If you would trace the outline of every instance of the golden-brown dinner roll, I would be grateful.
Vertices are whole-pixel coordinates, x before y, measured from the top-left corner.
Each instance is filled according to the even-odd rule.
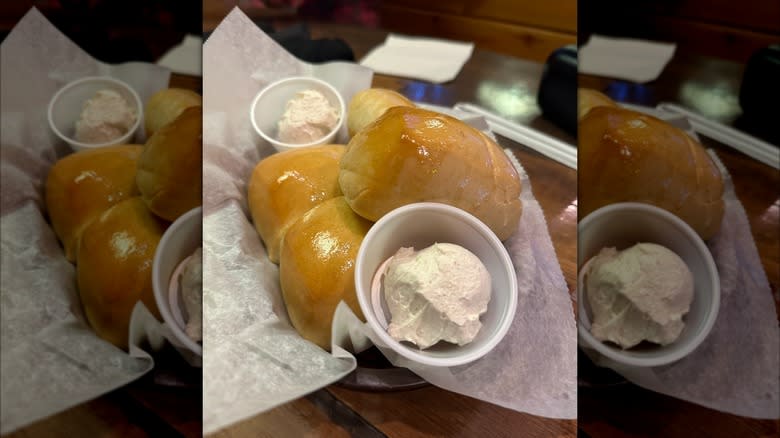
[[[160,320],[160,315],[155,300],[152,287],[152,263],[157,246],[165,230],[166,224],[151,214],[140,197],[133,197],[117,204],[104,212],[84,230],[77,258],[77,274],[79,291],[86,316],[91,326],[100,337],[125,350],[128,345],[128,329],[132,309],[139,300]]]
[[[47,178],[45,191],[46,205],[52,226],[64,247],[66,258],[73,263],[76,259],[79,239],[84,228],[95,218],[110,207],[128,198],[138,195],[135,180],[138,159],[143,149],[141,145],[120,145],[77,152],[62,158],[51,167]]]
[[[466,210],[487,224],[502,241],[516,231],[522,211],[520,199],[521,184],[518,174],[505,153],[498,145],[482,133],[459,120],[442,114],[417,108],[393,107],[376,121],[359,132],[350,142],[340,164],[339,183],[346,200],[354,211],[365,218],[374,221],[393,209],[407,204],[424,201],[445,203]]]
[[[617,105],[613,100],[604,94],[593,89],[583,88],[578,88],[578,120],[580,120],[593,108],[599,106],[607,106],[616,107]]]
[[[143,199],[151,211],[162,218],[172,222],[182,214],[200,205],[202,200],[202,107],[196,106],[185,109],[172,123],[164,126],[149,139],[139,159],[136,181]]]
[[[342,195],[338,184],[339,162],[346,148],[342,145],[324,145],[291,150],[272,155],[259,162],[252,173],[248,186],[248,204],[255,227],[265,244],[270,260],[275,263],[279,263],[279,246],[286,230],[305,212],[324,201]]]
[[[722,177],[716,165],[702,146],[683,131],[657,118],[627,109],[608,107],[595,107],[579,123],[578,169],[579,209],[581,218],[604,205],[620,202],[642,202],[657,206],[673,213],[685,221],[704,239],[709,239],[719,230],[724,210]]]
[[[354,280],[354,264],[359,247],[371,223],[353,213],[342,196],[325,201],[308,211],[289,228],[281,244],[280,269],[280,279],[283,296],[291,322],[301,336],[327,350],[331,348],[331,325],[334,312],[339,302],[344,300],[360,319],[364,320],[356,295]]]
[[[348,105],[347,126],[350,137],[354,136],[357,132],[377,119],[384,114],[387,109],[397,106],[415,107],[414,103],[402,95],[392,90],[377,88],[369,88],[358,93],[352,98]]]
[[[145,130],[147,138],[152,136],[159,129],[175,120],[186,108],[202,105],[202,97],[193,91],[185,89],[169,88],[157,92],[147,101],[144,111],[144,116]]]

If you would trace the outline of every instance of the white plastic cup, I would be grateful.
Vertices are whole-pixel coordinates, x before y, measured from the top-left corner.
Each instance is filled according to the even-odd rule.
[[[579,262],[578,289],[578,330],[580,341],[583,345],[618,363],[640,367],[650,367],[663,365],[678,361],[696,349],[711,331],[717,317],[720,301],[720,283],[717,268],[710,252],[704,242],[690,226],[672,213],[652,205],[640,203],[617,203],[597,209],[579,222],[578,229],[578,258]],[[620,250],[627,249],[637,243],[654,243],[665,247],[678,255],[692,272],[694,280],[694,297],[688,314],[683,317],[685,326],[679,338],[669,345],[644,348],[624,349],[598,340],[590,332],[591,321],[583,281],[587,262],[605,247],[614,247]]]
[[[332,143],[345,121],[346,115],[346,107],[343,99],[339,92],[331,85],[324,81],[311,77],[291,77],[274,82],[268,85],[258,93],[254,99],[250,108],[250,117],[252,125],[257,133],[274,147],[278,152],[306,147]],[[332,106],[339,110],[339,120],[335,127],[325,136],[312,142],[301,144],[285,143],[277,139],[277,125],[284,113],[287,102],[293,98],[296,93],[308,89],[313,89],[322,93]]]
[[[442,367],[457,366],[477,360],[489,352],[503,339],[513,322],[518,300],[516,275],[509,255],[501,242],[489,228],[478,219],[464,210],[440,203],[417,203],[404,206],[391,211],[374,224],[365,237],[358,252],[355,273],[356,290],[359,303],[368,324],[381,340],[401,356],[421,364]],[[462,246],[478,257],[490,273],[492,286],[491,297],[487,311],[481,317],[482,327],[476,337],[471,343],[461,346],[445,342],[440,342],[429,348],[422,350],[411,344],[397,341],[386,332],[386,323],[391,315],[380,315],[382,305],[377,305],[372,294],[372,282],[379,267],[401,247],[412,247],[416,250],[423,249],[435,243],[450,243]]]
[[[88,150],[103,147],[131,143],[143,119],[143,105],[139,96],[133,88],[123,81],[110,77],[101,77],[93,76],[83,78],[69,83],[56,92],[48,105],[48,120],[50,127],[58,137],[69,144],[74,151]],[[112,89],[121,95],[136,112],[136,120],[133,126],[122,136],[104,143],[88,143],[80,142],[75,139],[75,124],[79,120],[85,102],[95,96],[97,92],[104,89]]]
[[[153,287],[156,303],[166,325],[170,328],[176,339],[181,344],[176,346],[185,348],[198,356],[202,355],[202,346],[190,338],[185,332],[186,320],[183,302],[171,285],[172,280],[175,274],[180,271],[183,262],[198,248],[202,246],[202,207],[197,207],[180,216],[164,233],[159,243],[154,257],[152,277]]]

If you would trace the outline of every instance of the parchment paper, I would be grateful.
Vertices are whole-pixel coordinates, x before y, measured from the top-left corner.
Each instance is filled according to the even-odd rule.
[[[723,175],[725,210],[720,232],[706,244],[713,255],[720,277],[721,289],[720,308],[716,322],[710,334],[696,350],[678,362],[660,367],[642,368],[619,364],[589,349],[584,350],[595,364],[613,369],[630,381],[644,388],[714,409],[742,416],[757,418],[780,418],[780,330],[770,287],[759,256],[745,211],[736,195],[730,174],[713,150],[708,150]],[[687,131],[692,137],[697,138],[684,117],[661,114],[654,114]],[[645,109],[633,106],[637,111]]]
[[[2,240],[2,273],[0,277],[0,421],[3,434],[111,391],[141,376],[153,367],[152,357],[137,346],[146,338],[153,347],[159,346],[164,336],[174,337],[142,306],[135,307],[131,324],[131,348],[129,354],[98,338],[85,323],[77,293],[74,266],[66,260],[54,234],[45,219],[43,187],[49,168],[56,160],[72,152],[66,143],[56,140],[48,125],[46,114],[48,103],[56,91],[70,81],[89,75],[107,75],[122,79],[134,87],[144,101],[168,83],[169,71],[151,64],[131,63],[116,65],[103,64],[92,58],[52,26],[34,7],[18,23],[0,46],[1,160],[2,178],[0,212],[0,229]]]
[[[268,410],[337,381],[356,368],[353,355],[334,344],[333,355],[302,339],[290,325],[280,292],[278,267],[269,261],[260,239],[250,222],[246,199],[246,185],[255,164],[275,151],[252,131],[249,118],[249,107],[256,93],[268,82],[292,75],[310,75],[320,77],[334,85],[348,102],[354,93],[371,85],[371,71],[350,63],[331,63],[314,67],[298,61],[261,31],[240,11],[234,8],[204,44],[204,298],[204,433],[211,433],[234,422]],[[472,364],[447,370],[429,370],[414,365],[410,368],[436,385],[518,410],[555,418],[576,418],[576,330],[571,300],[551,243],[542,211],[533,197],[527,175],[522,170],[524,211],[518,231],[506,244],[517,269],[520,294],[516,320],[503,342],[490,355]],[[352,339],[364,348],[368,330],[348,308],[340,307],[334,319],[334,339]]]

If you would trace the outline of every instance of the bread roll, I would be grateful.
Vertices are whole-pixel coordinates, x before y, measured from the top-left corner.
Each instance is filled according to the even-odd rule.
[[[126,199],[138,195],[135,180],[138,159],[143,149],[141,145],[121,145],[76,152],[61,159],[52,166],[47,177],[45,191],[46,205],[52,226],[64,247],[66,258],[73,263],[76,259],[79,239],[84,228],[95,218],[110,207]]]
[[[346,200],[354,211],[368,220],[375,221],[391,210],[407,204],[426,201],[445,203],[468,211],[487,224],[501,240],[508,238],[517,228],[522,211],[520,199],[521,185],[518,174],[503,150],[484,134],[455,118],[418,108],[395,107],[390,109],[379,119],[359,132],[350,142],[340,164],[339,183]]]
[[[187,108],[202,105],[202,98],[199,94],[187,89],[170,88],[164,89],[154,94],[147,102],[144,109],[145,127],[147,138],[151,136],[162,127],[172,122]]]
[[[152,287],[152,267],[155,251],[165,229],[165,224],[149,212],[140,197],[133,197],[117,204],[104,212],[84,230],[77,257],[77,275],[79,291],[86,316],[91,326],[100,337],[125,350],[128,345],[128,329],[132,309],[139,300],[159,319],[161,319],[155,300]]]
[[[613,100],[604,94],[595,90],[586,88],[578,88],[578,120],[580,120],[593,108],[599,106],[607,106],[616,107],[617,105]]]
[[[351,100],[348,105],[347,126],[350,137],[354,136],[357,132],[377,119],[384,114],[387,109],[397,106],[415,107],[414,103],[402,95],[392,90],[377,88],[370,88],[357,93]]]
[[[579,123],[579,153],[578,176],[580,218],[607,204],[632,201],[651,204],[672,212],[686,222],[704,239],[709,239],[719,230],[724,210],[722,177],[716,165],[702,146],[683,131],[657,118],[630,110],[610,107],[595,107]]]
[[[342,195],[338,183],[339,162],[346,148],[342,145],[326,145],[291,150],[272,155],[257,164],[251,176],[248,186],[248,204],[255,227],[266,246],[270,260],[275,263],[279,263],[279,246],[286,230],[305,212],[324,201]]]
[[[138,162],[137,184],[144,201],[152,212],[162,218],[172,222],[184,213],[200,205],[202,200],[202,107],[197,106],[186,109],[171,123],[164,126],[148,140]]]
[[[360,319],[364,319],[356,296],[354,280],[354,264],[359,247],[371,223],[353,213],[342,196],[326,201],[308,211],[289,228],[281,244],[280,269],[280,279],[283,296],[291,322],[301,336],[327,350],[331,348],[331,324],[336,307],[343,299]]]

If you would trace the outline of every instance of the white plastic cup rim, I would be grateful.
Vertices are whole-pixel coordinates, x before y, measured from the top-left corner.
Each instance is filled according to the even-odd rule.
[[[283,79],[270,83],[259,92],[254,98],[250,108],[250,118],[252,126],[257,133],[279,151],[315,146],[327,143],[323,143],[322,139],[334,139],[340,129],[345,122],[346,116],[346,106],[342,96],[332,85],[322,80],[313,77],[303,76],[296,76]],[[326,135],[320,139],[307,143],[296,144],[283,142],[275,138],[271,135],[265,132],[258,126],[256,116],[256,110],[260,101],[268,92],[281,85],[297,81],[307,81],[313,84],[317,84],[327,89],[335,95],[339,103],[339,121],[333,129]]]
[[[712,299],[703,324],[695,336],[680,348],[670,350],[665,346],[658,346],[657,351],[671,350],[664,354],[653,357],[639,357],[628,354],[622,349],[608,345],[594,337],[583,322],[583,317],[591,325],[586,312],[583,279],[589,260],[579,269],[577,290],[578,296],[578,332],[586,347],[593,349],[604,356],[618,363],[638,367],[652,367],[665,365],[678,361],[692,352],[706,339],[715,323],[719,311],[720,297],[720,286],[717,268],[713,258],[705,243],[691,227],[676,215],[663,209],[649,204],[633,202],[623,202],[610,205],[597,209],[581,220],[578,226],[578,233],[589,227],[591,223],[606,215],[612,214],[617,211],[632,210],[659,217],[680,230],[688,237],[705,265],[709,275],[713,280],[713,287],[710,291]]]
[[[178,341],[180,342],[188,349],[199,356],[202,356],[202,346],[190,338],[179,325],[176,320],[169,307],[169,290],[170,278],[160,278],[161,274],[161,261],[158,255],[160,251],[167,247],[174,234],[178,232],[182,224],[186,223],[202,215],[202,207],[198,207],[185,213],[174,221],[168,228],[162,237],[158,245],[154,260],[152,273],[154,294],[157,305],[163,320],[171,330]],[[176,270],[175,265],[172,274]],[[181,263],[181,260],[176,263]]]
[[[125,82],[115,78],[107,76],[89,76],[70,82],[58,90],[50,101],[47,111],[47,116],[49,125],[53,132],[62,140],[66,142],[76,150],[83,150],[94,149],[114,145],[127,144],[139,128],[143,117],[143,104],[137,92]],[[117,86],[127,90],[133,97],[136,108],[136,120],[132,127],[122,136],[106,142],[100,143],[87,143],[81,142],[64,134],[58,129],[53,120],[53,112],[54,108],[61,96],[71,88],[90,81],[99,81],[110,82]]]
[[[464,210],[445,204],[430,202],[421,202],[403,206],[391,211],[378,220],[367,233],[358,251],[355,268],[355,279],[359,304],[369,326],[384,343],[397,353],[405,358],[424,365],[443,367],[463,365],[479,359],[491,351],[506,335],[514,320],[518,301],[516,277],[511,259],[503,245],[490,228],[477,218]],[[491,337],[487,339],[476,349],[469,353],[457,354],[446,357],[431,357],[392,338],[388,333],[374,313],[375,306],[371,298],[372,292],[364,293],[360,276],[364,269],[366,248],[385,224],[405,215],[413,214],[420,210],[438,211],[458,218],[477,230],[488,241],[502,263],[502,270],[506,271],[509,282],[509,289],[502,292],[508,294],[508,305],[504,312],[497,328]]]

